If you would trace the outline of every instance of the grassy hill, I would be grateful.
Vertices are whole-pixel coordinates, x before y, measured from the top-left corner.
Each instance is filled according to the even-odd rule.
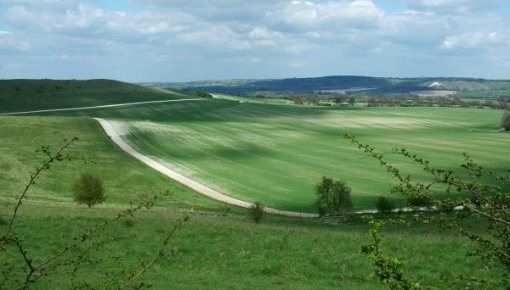
[[[133,84],[110,80],[21,80],[0,80],[0,113],[22,111],[89,106],[94,106],[123,103],[158,100],[178,99],[198,97],[192,93],[171,91],[155,88],[151,88]]]

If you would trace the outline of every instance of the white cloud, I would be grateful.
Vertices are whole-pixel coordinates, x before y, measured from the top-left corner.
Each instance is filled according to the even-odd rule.
[[[308,1],[295,1],[289,2],[279,10],[268,13],[268,19],[272,20],[278,28],[279,23],[285,25],[287,30],[306,30],[322,28],[330,29],[334,28],[343,27],[357,28],[364,27],[372,27],[376,25],[384,15],[384,11],[377,7],[372,1],[364,0],[358,0],[354,1],[334,1],[322,3],[316,3]]]
[[[456,35],[448,36],[445,38],[442,44],[442,48],[446,49],[469,48],[489,48],[495,45],[503,45],[510,46],[510,34],[508,33],[505,34],[496,32],[470,32]]]
[[[141,66],[144,61],[162,66],[150,70],[193,80],[193,71],[211,74],[211,79],[239,72],[249,75],[256,65],[262,73],[294,74],[299,67],[304,75],[309,68],[308,75],[330,73],[357,73],[365,69],[367,75],[383,75],[401,71],[407,73],[412,69],[422,76],[425,70],[432,71],[434,62],[443,63],[452,55],[459,54],[474,61],[501,58],[504,50],[509,50],[510,20],[501,14],[493,13],[502,1],[494,0],[481,1],[465,0],[400,0],[408,7],[394,10],[384,7],[390,0],[267,0],[251,1],[229,0],[170,0],[133,0],[133,6],[128,9],[101,6],[101,1],[80,3],[74,0],[0,0],[7,9],[0,15],[0,51],[19,52],[19,63],[28,62],[29,57],[77,63],[82,62],[86,68],[95,64],[116,60],[120,65],[125,57],[126,67],[135,59],[141,59],[135,64]],[[165,69],[181,70],[177,65],[184,63],[189,69],[188,75],[174,73]],[[264,65],[271,65],[271,69],[263,68]],[[108,71],[108,66],[100,67]]]
[[[411,6],[418,9],[423,8],[435,9],[437,11],[456,11],[462,13],[468,13],[473,12],[477,10],[487,10],[495,7],[505,2],[505,0],[408,0]]]

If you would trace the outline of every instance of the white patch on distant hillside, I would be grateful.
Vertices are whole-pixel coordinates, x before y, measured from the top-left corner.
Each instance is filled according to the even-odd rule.
[[[412,91],[411,94],[413,95],[417,95],[421,97],[446,97],[456,95],[457,93],[456,91],[446,90],[424,90],[422,91]]]
[[[437,81],[432,83],[428,86],[431,88],[434,88],[443,86],[443,84],[439,82],[438,83]]]

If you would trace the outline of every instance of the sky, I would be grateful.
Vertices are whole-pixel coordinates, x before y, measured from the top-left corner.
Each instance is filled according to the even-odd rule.
[[[390,77],[476,77],[498,79],[510,79],[510,0],[256,0],[251,1],[229,0],[30,0],[0,0],[0,79],[23,78],[82,79],[106,78],[132,82],[185,81],[220,79],[254,79],[325,76],[330,75],[356,75]]]

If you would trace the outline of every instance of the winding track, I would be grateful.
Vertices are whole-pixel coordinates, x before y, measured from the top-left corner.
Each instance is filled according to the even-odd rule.
[[[225,195],[200,183],[178,173],[149,157],[137,151],[123,140],[112,124],[107,120],[100,118],[94,118],[97,120],[111,140],[127,153],[148,166],[169,177],[178,182],[204,195],[216,200],[229,204],[245,208],[250,208],[254,204]],[[294,212],[265,207],[264,210],[267,213],[284,216],[306,218],[318,218],[317,214]]]
[[[129,106],[145,104],[166,103],[171,102],[194,101],[204,100],[204,98],[191,98],[187,99],[182,99],[166,100],[146,101],[126,103],[115,104],[95,106],[80,107],[62,108],[50,109],[40,110],[26,111],[16,112],[0,113],[0,115],[19,115],[39,113],[52,112],[70,111],[81,110],[88,110],[102,108],[122,107]]]

